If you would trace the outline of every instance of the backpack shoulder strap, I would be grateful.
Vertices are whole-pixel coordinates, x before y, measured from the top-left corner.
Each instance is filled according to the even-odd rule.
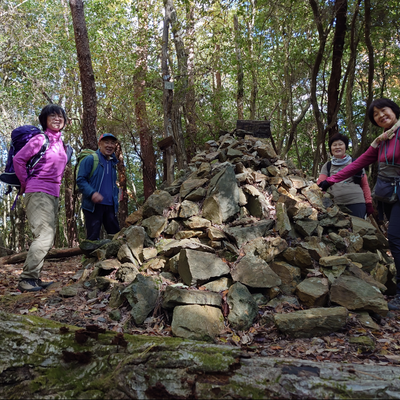
[[[95,152],[92,154],[93,158],[93,164],[91,172],[89,176],[90,179],[93,175],[98,166],[99,162],[99,158],[97,153]]]
[[[327,176],[330,177],[331,165],[332,165],[331,161],[328,161],[327,166]]]
[[[48,136],[44,133],[39,133],[44,136],[44,142],[41,148],[37,154],[35,155],[28,161],[27,166],[28,171],[29,171],[36,166],[36,165],[43,156],[49,146],[49,140]]]

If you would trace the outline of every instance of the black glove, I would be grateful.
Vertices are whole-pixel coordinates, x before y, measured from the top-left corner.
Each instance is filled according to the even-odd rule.
[[[321,182],[317,185],[324,191],[327,191],[331,185],[327,180],[325,180]]]

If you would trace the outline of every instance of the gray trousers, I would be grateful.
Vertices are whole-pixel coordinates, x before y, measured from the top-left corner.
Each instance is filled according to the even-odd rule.
[[[53,245],[55,237],[58,220],[58,206],[59,200],[58,198],[42,192],[36,192],[32,193],[26,193],[24,200],[28,220],[34,239],[30,247],[24,264],[23,271],[20,276],[20,280],[25,279],[39,279],[40,274],[42,269],[45,257]]]

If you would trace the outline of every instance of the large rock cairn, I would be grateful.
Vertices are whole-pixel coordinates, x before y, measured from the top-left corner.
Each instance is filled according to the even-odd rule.
[[[174,335],[192,339],[214,339],[227,325],[236,330],[248,330],[254,322],[273,324],[282,332],[293,337],[309,337],[328,334],[343,327],[350,311],[364,316],[364,324],[374,324],[367,313],[385,316],[388,310],[383,294],[392,294],[394,270],[393,260],[386,254],[387,240],[377,227],[366,220],[350,216],[333,203],[330,195],[324,193],[289,161],[280,160],[267,140],[245,135],[241,138],[226,134],[217,141],[206,142],[204,150],[193,158],[186,173],[168,187],[164,186],[152,194],[141,208],[128,217],[127,224],[111,241],[93,252],[79,281],[86,289],[110,291],[109,306],[113,308],[110,317],[118,319],[118,308],[129,301],[133,323],[138,326],[161,307],[172,316],[171,328]],[[294,305],[292,312],[270,312],[282,304]]]

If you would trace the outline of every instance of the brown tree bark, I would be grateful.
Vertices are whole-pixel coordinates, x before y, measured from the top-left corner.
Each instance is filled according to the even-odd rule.
[[[323,57],[327,39],[331,25],[330,23],[325,30],[322,23],[322,18],[317,1],[315,0],[309,0],[314,16],[314,20],[317,27],[319,38],[319,48],[314,63],[311,74],[311,102],[317,126],[317,144],[313,162],[313,170],[312,172],[313,176],[317,176],[319,169],[319,165],[321,158],[325,161],[326,157],[325,141],[326,133],[324,130],[324,126],[317,98],[317,79],[320,67]]]
[[[73,248],[61,249],[54,248],[56,249],[51,249],[45,257],[45,259],[57,258],[61,258],[72,257],[78,255],[83,254],[82,250],[78,247]],[[0,265],[21,263],[25,261],[28,252],[22,252],[20,253],[0,258]]]
[[[237,113],[239,121],[244,119],[243,115],[244,93],[244,83],[243,85],[244,75],[242,61],[240,45],[239,44],[239,29],[238,18],[236,14],[233,17],[234,24],[235,40],[235,45],[237,64],[237,84],[238,86],[236,103],[237,101]]]
[[[249,54],[251,65],[250,71],[251,73],[251,89],[249,109],[250,109],[250,120],[256,119],[256,109],[257,109],[256,105],[259,88],[258,85],[257,72],[257,68],[256,63],[254,57],[254,43],[253,33],[255,24],[256,10],[256,0],[251,0],[251,17],[250,22],[247,29],[248,33],[249,47]]]
[[[184,114],[186,117],[186,134],[188,142],[187,151],[187,157],[188,161],[195,155],[198,142],[198,131],[196,121],[197,121],[195,108],[196,106],[195,79],[194,74],[195,74],[194,59],[195,24],[194,17],[194,6],[192,2],[188,2],[187,7],[187,21],[188,25],[187,32],[188,44],[187,48],[188,56],[187,64],[188,82],[185,107],[184,108]]]
[[[88,35],[85,21],[83,0],[70,0],[70,5],[74,30],[75,40],[80,73],[80,77],[82,89],[82,101],[83,105],[82,128],[84,147],[97,150],[96,123],[97,125],[97,100],[94,73],[92,66]]]
[[[183,32],[182,27],[177,17],[176,11],[173,4],[173,0],[168,0],[168,3],[171,10],[170,18],[171,28],[173,35],[173,39],[175,46],[178,68],[178,73],[175,79],[175,84],[172,108],[172,126],[176,149],[176,157],[178,170],[185,170],[187,167],[187,162],[186,149],[182,124],[182,112],[186,99],[186,95],[188,87],[188,55],[183,41],[182,34]]]
[[[341,67],[346,30],[347,12],[347,0],[336,0],[335,5],[336,22],[335,27],[335,31],[333,41],[333,48],[331,74],[328,87],[327,122],[329,127],[329,138],[338,133],[337,116],[340,104],[339,99],[339,90],[342,76],[341,75]]]
[[[122,150],[119,143],[115,152],[116,156],[119,161],[117,165],[118,173],[118,177],[120,192],[119,203],[118,218],[121,229],[125,225],[125,221],[128,216],[128,196],[127,187],[126,168],[124,162]]]
[[[284,159],[289,151],[293,143],[297,129],[298,126],[303,119],[309,109],[309,108],[311,104],[310,99],[308,99],[298,118],[296,120],[292,121],[291,122],[291,127],[289,131],[285,148],[280,152],[280,156],[283,160]]]
[[[356,155],[358,156],[365,152],[369,144],[368,136],[370,124],[370,122],[367,114],[369,106],[372,102],[373,98],[373,90],[374,68],[374,50],[373,45],[371,39],[371,4],[370,0],[364,0],[365,8],[365,41],[368,51],[368,61],[369,65],[368,74],[368,89],[366,105],[366,109],[363,126],[361,138],[361,142],[360,147]]]
[[[141,154],[143,166],[143,173],[144,195],[146,200],[156,189],[156,162],[153,145],[153,138],[150,131],[148,120],[146,105],[146,83],[148,50],[146,36],[138,40],[136,65],[134,77],[135,82],[133,92],[135,100],[135,111],[136,121],[139,133],[141,149]],[[143,8],[139,20],[139,30],[144,36],[147,31],[147,5],[143,2],[138,2],[137,6]]]
[[[357,154],[359,147],[359,141],[358,141],[356,128],[353,117],[353,93],[355,78],[356,61],[359,38],[357,26],[357,22],[361,0],[357,0],[359,1],[356,3],[350,28],[350,53],[348,65],[348,76],[346,88],[346,121],[350,138],[351,138],[352,144],[353,155]]]
[[[74,247],[77,245],[78,237],[76,221],[75,216],[75,200],[73,195],[74,187],[74,182],[73,169],[71,163],[68,163],[64,172],[65,192],[65,210],[67,230],[67,238],[69,247]]]
[[[23,205],[21,200],[21,202],[19,202],[15,210],[17,215],[16,228],[18,233],[18,237],[15,239],[17,240],[15,248],[20,251],[26,250],[25,249],[25,240],[26,218],[26,214],[25,209]]]
[[[172,121],[172,114],[173,94],[171,78],[168,62],[169,27],[171,18],[171,14],[173,7],[170,0],[164,0],[165,13],[164,18],[163,25],[162,48],[162,71],[163,93],[164,128],[164,137],[173,136]],[[166,158],[164,161],[165,167],[163,180],[170,184],[174,178],[174,170],[173,147],[169,147],[165,152]]]

